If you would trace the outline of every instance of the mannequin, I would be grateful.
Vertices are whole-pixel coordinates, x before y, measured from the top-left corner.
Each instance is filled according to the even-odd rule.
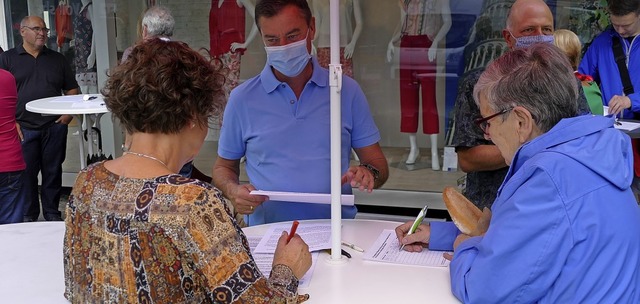
[[[437,140],[438,142],[439,122],[436,98],[435,79],[434,75],[437,69],[435,60],[439,43],[444,39],[451,26],[451,17],[449,0],[400,0],[400,21],[393,36],[388,45],[387,54],[387,61],[392,62],[396,44],[400,41],[400,75],[401,133],[409,133],[410,152],[405,164],[414,164],[419,156],[419,149],[417,143],[416,136],[418,125],[420,102],[419,92],[421,91],[422,99],[423,132],[430,135],[432,163],[432,170],[440,170]],[[419,49],[428,49],[426,56],[422,53]]]
[[[57,48],[58,52],[61,52],[64,43],[69,40],[73,38],[72,19],[71,17],[72,13],[72,8],[68,4],[66,0],[61,0],[58,4],[58,6],[55,11],[55,25],[57,36]]]
[[[224,66],[229,69],[229,72],[224,86],[227,96],[233,88],[237,87],[240,75],[241,57],[248,46],[257,35],[258,30],[254,23],[251,30],[245,40],[245,10],[250,14],[253,20],[255,13],[255,5],[249,0],[212,0],[209,18],[210,48],[210,52],[211,58],[219,59]]]
[[[352,58],[355,47],[362,30],[362,15],[359,0],[341,0],[339,9],[340,13],[340,60],[342,67],[343,74],[353,78],[353,65]],[[314,37],[314,42],[316,49],[319,64],[323,67],[328,68],[330,61],[330,6],[329,0],[314,0],[312,7],[316,23],[316,33]],[[352,26],[352,16],[355,23]]]
[[[75,55],[74,62],[76,69],[76,81],[77,81],[82,93],[98,93],[97,83],[96,56],[94,33],[92,25],[93,9],[91,0],[82,0],[82,7],[79,12],[75,15],[74,22],[74,35]]]

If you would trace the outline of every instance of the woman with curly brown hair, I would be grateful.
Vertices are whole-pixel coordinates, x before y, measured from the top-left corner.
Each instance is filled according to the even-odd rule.
[[[298,302],[308,298],[297,294],[298,281],[310,267],[311,260],[307,245],[297,234],[287,243],[287,233],[283,232],[277,246],[270,278],[263,277],[250,254],[247,240],[229,212],[220,192],[209,184],[176,174],[181,167],[196,156],[207,134],[208,116],[220,114],[224,100],[222,88],[225,78],[202,57],[183,43],[154,39],[136,47],[127,61],[113,70],[103,91],[106,105],[130,135],[130,147],[122,156],[114,160],[93,164],[79,173],[66,209],[66,230],[64,244],[65,297],[73,303],[99,302],[196,303],[210,302],[221,303],[240,301],[247,303],[282,302]]]

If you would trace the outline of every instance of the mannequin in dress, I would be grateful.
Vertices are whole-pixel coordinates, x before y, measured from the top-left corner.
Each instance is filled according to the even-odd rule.
[[[248,46],[257,35],[258,29],[254,23],[251,30],[245,40],[245,15],[247,11],[254,20],[255,5],[249,0],[212,0],[209,18],[210,48],[210,57],[219,59],[222,63],[229,71],[227,75],[227,81],[224,86],[227,97],[231,90],[237,86],[240,75],[241,57]]]
[[[363,28],[362,21],[362,15],[360,5],[360,0],[341,0],[339,9],[340,13],[340,62],[342,66],[343,74],[353,78],[353,66],[352,57],[354,52],[355,46]],[[314,0],[312,4],[313,13],[316,23],[316,33],[314,37],[314,44],[316,48],[318,62],[323,67],[328,68],[330,61],[330,0]]]
[[[96,58],[95,42],[92,24],[93,8],[91,0],[82,0],[82,7],[78,13],[74,17],[74,37],[75,55],[74,62],[76,69],[76,81],[77,81],[82,93],[98,93],[97,81]]]
[[[419,150],[416,138],[420,113],[420,90],[422,97],[423,132],[430,135],[432,160],[432,170],[440,170],[438,153],[437,136],[439,132],[439,121],[436,98],[435,75],[437,71],[436,60],[436,55],[439,43],[443,40],[451,27],[451,17],[449,0],[400,0],[400,21],[393,36],[388,45],[387,59],[390,63],[393,59],[396,44],[400,43],[400,74],[401,133],[409,133],[410,152],[405,164],[414,164],[419,155]],[[428,49],[426,54],[420,50]]]
[[[63,44],[73,38],[72,17],[72,8],[68,5],[67,0],[62,0],[58,2],[58,6],[55,11],[55,25],[57,36],[56,44],[58,52],[62,52]]]

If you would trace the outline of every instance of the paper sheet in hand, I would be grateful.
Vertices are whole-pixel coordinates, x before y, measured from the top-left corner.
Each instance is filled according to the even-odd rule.
[[[272,191],[254,190],[249,193],[255,195],[263,195],[268,196],[270,200],[280,201],[297,202],[308,203],[327,204],[331,203],[331,194],[315,193],[284,192]],[[354,195],[341,194],[342,200],[341,205],[354,206]]]
[[[421,252],[409,252],[404,250],[400,251],[400,243],[399,243],[394,230],[386,229],[381,232],[379,237],[369,249],[364,252],[363,259],[367,260],[399,264],[426,266],[445,267],[449,265],[449,261],[444,258],[442,251],[430,251],[426,248]]]

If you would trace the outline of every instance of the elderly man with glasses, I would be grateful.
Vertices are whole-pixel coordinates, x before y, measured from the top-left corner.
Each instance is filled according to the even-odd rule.
[[[458,158],[458,163],[461,170],[467,173],[465,181],[466,187],[464,191],[465,196],[480,208],[491,207],[495,199],[498,188],[502,182],[508,170],[506,163],[495,146],[489,141],[485,139],[479,129],[474,127],[474,121],[480,113],[473,100],[472,94],[474,86],[483,70],[479,69],[471,72],[461,80],[455,106],[455,113],[456,129],[453,136],[453,142]],[[505,42],[510,50],[527,47],[536,43],[546,43],[553,44],[554,21],[552,11],[543,0],[515,0],[511,7],[502,33]],[[589,113],[589,108],[585,97],[580,93],[581,99],[578,108],[578,113]],[[580,83],[576,81],[576,85],[582,90]]]
[[[62,220],[61,213],[58,209],[62,183],[62,164],[66,155],[67,126],[72,119],[71,115],[53,116],[45,116],[27,111],[25,107],[26,103],[38,99],[57,96],[79,94],[79,88],[68,62],[63,55],[46,47],[49,31],[42,18],[35,16],[26,16],[21,22],[20,32],[23,43],[12,49],[0,54],[0,68],[9,71],[15,77],[18,91],[18,99],[16,112],[17,128],[21,141],[22,151],[27,167],[22,177],[23,185],[20,195],[24,200],[24,221],[36,221],[40,213],[40,196],[45,220],[54,221]],[[39,196],[38,189],[38,173],[42,174],[42,185]]]
[[[490,213],[487,208],[478,224],[490,223],[473,232],[474,236],[459,234],[453,243],[454,255],[444,255],[450,259],[451,285],[453,294],[464,303],[640,303],[640,213],[630,188],[633,177],[630,137],[612,127],[615,118],[577,114],[579,96],[572,68],[563,52],[551,44],[536,44],[528,48],[516,49],[497,59],[484,71],[474,89],[473,96],[483,118],[478,121],[487,139],[494,143],[510,167]],[[397,227],[398,238],[408,251],[420,251],[424,242],[432,249],[440,244],[448,230],[450,242],[453,238],[452,223],[435,223],[420,226],[417,233],[406,236],[410,222]]]

